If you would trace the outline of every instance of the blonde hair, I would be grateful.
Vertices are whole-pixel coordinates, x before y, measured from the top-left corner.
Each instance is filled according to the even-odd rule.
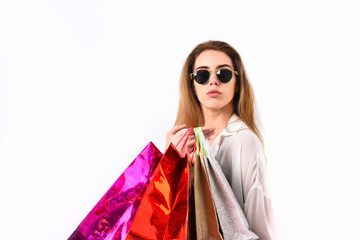
[[[192,73],[196,59],[204,50],[216,50],[224,53],[230,57],[235,71],[239,72],[239,76],[236,76],[236,87],[240,89],[234,94],[234,108],[233,112],[246,124],[248,128],[254,132],[263,144],[263,139],[259,127],[261,124],[258,114],[255,108],[256,103],[255,102],[254,92],[239,54],[233,47],[226,43],[221,41],[209,41],[197,45],[188,56],[183,67],[180,78],[180,99],[177,117],[175,125],[186,124],[187,127],[196,127],[204,125],[204,120],[200,104],[195,94],[193,82],[190,78],[190,74]]]

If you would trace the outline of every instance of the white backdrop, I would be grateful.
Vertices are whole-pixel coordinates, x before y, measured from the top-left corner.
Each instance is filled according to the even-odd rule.
[[[59,240],[68,238],[81,221],[126,167],[151,140],[163,151],[166,131],[174,125],[179,97],[178,84],[181,68],[187,55],[198,43],[212,39],[227,41],[240,52],[255,90],[257,101],[262,118],[279,239],[285,240],[334,239],[360,239],[358,232],[360,194],[356,183],[360,181],[358,148],[360,129],[359,103],[360,9],[359,1],[213,1],[125,1],[65,0],[39,1],[1,0],[0,6],[0,240],[22,239]]]

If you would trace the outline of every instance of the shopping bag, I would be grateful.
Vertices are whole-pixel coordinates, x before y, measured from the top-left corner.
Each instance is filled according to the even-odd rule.
[[[196,239],[196,225],[195,208],[195,204],[194,193],[195,195],[194,186],[194,169],[192,164],[189,164],[189,202],[188,221],[188,235],[187,239]]]
[[[203,156],[195,153],[194,158],[194,189],[195,195],[194,199],[195,203],[196,235],[196,239],[201,240],[205,239],[208,240],[223,240],[218,224],[216,212],[206,172],[203,160],[202,161]]]
[[[249,225],[243,212],[231,188],[231,187],[221,169],[219,163],[215,159],[210,144],[203,134],[201,128],[194,129],[197,140],[202,142],[205,153],[203,158],[205,165],[211,191],[215,205],[216,210],[221,230],[223,234],[223,238],[226,240],[249,240],[258,239],[257,235],[250,230],[249,229]]]
[[[182,158],[176,148],[171,143],[163,156],[145,193],[130,229],[126,240],[141,239],[187,239],[188,208],[189,200],[189,170],[188,155]]]
[[[144,194],[150,182],[162,156],[162,154],[151,141],[126,169],[80,224],[70,237],[69,240],[120,240],[125,239],[129,230]]]

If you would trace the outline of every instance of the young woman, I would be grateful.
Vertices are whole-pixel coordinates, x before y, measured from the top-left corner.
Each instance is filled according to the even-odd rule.
[[[272,207],[268,192],[266,172],[266,161],[263,152],[263,141],[256,118],[254,94],[240,56],[235,49],[225,42],[217,41],[210,41],[197,45],[187,58],[182,71],[180,81],[180,102],[175,126],[166,135],[166,147],[171,143],[177,143],[189,127],[202,126],[205,136],[209,139],[213,152],[233,190],[238,201],[245,214],[251,230],[258,235],[260,240],[275,239],[274,232]],[[192,134],[187,143],[188,150],[192,149],[195,140]]]

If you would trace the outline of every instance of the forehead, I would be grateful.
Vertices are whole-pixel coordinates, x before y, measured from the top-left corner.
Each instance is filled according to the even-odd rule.
[[[222,51],[212,50],[206,50],[200,54],[196,59],[195,61],[194,68],[195,69],[201,66],[212,68],[215,68],[221,65],[227,64],[228,65],[232,67],[233,67],[232,62],[230,57],[223,52]]]

